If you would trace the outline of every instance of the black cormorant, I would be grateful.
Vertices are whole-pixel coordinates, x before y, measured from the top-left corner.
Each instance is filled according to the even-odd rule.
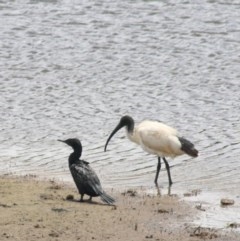
[[[72,175],[74,181],[78,189],[79,193],[81,196],[80,202],[81,201],[82,203],[84,194],[86,194],[90,197],[89,201],[90,200],[94,197],[100,196],[103,201],[108,204],[112,204],[116,201],[114,199],[105,193],[101,185],[100,181],[98,177],[94,171],[90,166],[88,162],[85,161],[80,159],[82,152],[82,147],[81,142],[76,138],[72,138],[74,139],[61,140],[57,140],[65,143],[73,148],[74,152],[70,154],[68,161],[69,161],[69,168]]]

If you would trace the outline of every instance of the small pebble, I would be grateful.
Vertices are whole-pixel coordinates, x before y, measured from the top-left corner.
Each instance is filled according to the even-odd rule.
[[[158,209],[157,212],[160,213],[169,213],[169,211],[164,209]]]
[[[230,223],[228,226],[228,228],[240,228],[240,223],[233,222],[235,223]]]
[[[153,237],[153,235],[148,235],[144,237],[147,239],[152,239]]]
[[[75,197],[71,194],[70,194],[66,196],[66,200],[73,200],[74,198]]]
[[[221,205],[225,206],[228,205],[233,205],[234,204],[234,200],[232,199],[223,198],[222,200],[221,198]]]

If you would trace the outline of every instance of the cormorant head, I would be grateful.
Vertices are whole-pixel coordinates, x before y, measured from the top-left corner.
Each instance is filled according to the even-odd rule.
[[[122,128],[122,127],[126,126],[126,128],[129,133],[133,132],[134,126],[134,122],[133,118],[127,115],[121,118],[119,123],[116,127],[112,132],[107,140],[107,141],[105,145],[104,151],[106,151],[107,146],[110,140],[116,132]]]
[[[57,140],[64,143],[65,143],[70,146],[75,150],[78,149],[82,149],[82,146],[80,140],[76,138],[69,138],[71,139],[63,140]]]

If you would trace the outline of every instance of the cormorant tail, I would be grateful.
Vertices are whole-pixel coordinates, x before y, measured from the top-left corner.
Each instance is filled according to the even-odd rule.
[[[112,205],[115,201],[115,199],[114,199],[110,196],[104,192],[100,194],[100,196],[103,202],[108,203],[106,204]]]
[[[181,148],[185,153],[193,157],[197,157],[198,155],[198,150],[196,150],[194,146],[191,142],[186,139],[182,137],[178,137],[180,142],[181,142],[181,146],[182,144]]]

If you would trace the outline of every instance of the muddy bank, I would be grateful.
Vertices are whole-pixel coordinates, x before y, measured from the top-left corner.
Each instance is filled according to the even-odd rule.
[[[110,206],[103,204],[99,198],[94,198],[92,203],[86,202],[82,203],[78,202],[79,197],[74,186],[70,187],[62,183],[57,183],[54,181],[40,181],[30,177],[16,177],[0,177],[0,210],[1,214],[0,227],[0,240],[24,240],[28,241],[33,240],[103,240],[159,240],[163,241],[174,240],[182,240],[189,241],[214,239],[215,240],[239,240],[238,235],[233,232],[225,234],[221,233],[220,231],[192,226],[191,222],[199,211],[182,201],[176,196],[155,196],[144,194],[138,190],[128,190],[121,192],[111,190],[107,190],[109,194],[116,198],[116,206]],[[69,195],[73,195],[75,199],[71,200],[65,199]]]

